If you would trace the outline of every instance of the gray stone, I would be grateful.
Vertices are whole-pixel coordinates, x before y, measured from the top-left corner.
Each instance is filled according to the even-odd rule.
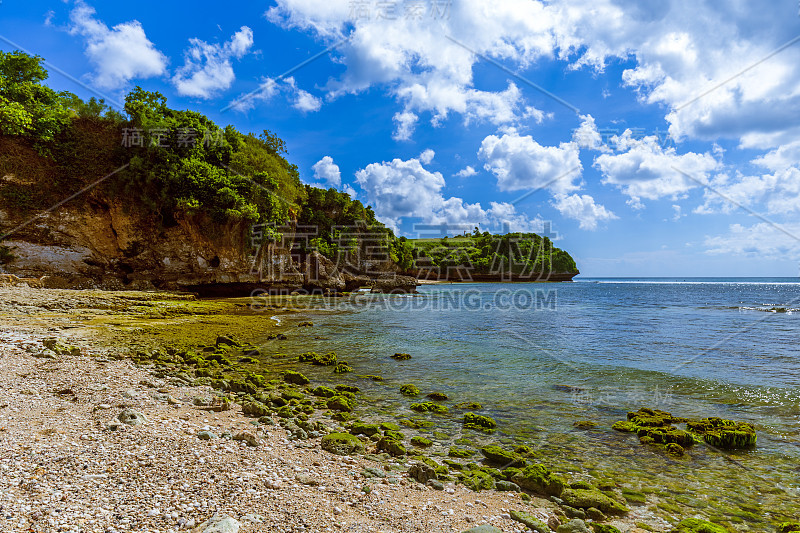
[[[259,442],[256,436],[248,432],[239,432],[231,438],[236,441],[242,441],[246,442],[248,446],[255,447],[259,446]]]
[[[493,526],[483,524],[485,525],[480,525],[469,529],[464,531],[463,533],[503,533],[501,530]]]
[[[430,479],[426,484],[436,490],[444,490],[444,486],[442,482],[436,479]]]
[[[565,524],[560,525],[557,529],[557,533],[590,533],[590,531],[587,527],[584,521],[580,519],[574,519],[569,522]]]
[[[219,438],[217,435],[209,431],[200,431],[197,435],[200,440],[210,440],[214,439]]]
[[[508,481],[501,480],[496,482],[496,490],[499,491],[517,492],[521,492],[520,487],[515,483]]]
[[[132,409],[124,409],[117,417],[119,421],[125,424],[134,426],[142,424],[147,422],[147,418],[142,413]]]
[[[238,533],[241,524],[233,518],[226,515],[215,514],[208,520],[198,526],[195,530],[198,533]]]
[[[424,463],[415,463],[408,469],[409,476],[421,483],[426,483],[432,479],[436,479],[437,475],[434,468]]]
[[[300,483],[304,485],[311,486],[315,486],[319,485],[319,481],[313,477],[309,475],[305,474],[298,474],[295,479]]]

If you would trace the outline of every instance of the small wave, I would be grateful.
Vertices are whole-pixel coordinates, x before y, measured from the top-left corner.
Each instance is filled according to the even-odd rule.
[[[796,312],[800,311],[800,308],[793,308],[773,306],[762,307],[760,306],[741,306],[737,308],[740,310],[753,311],[776,313],[781,313],[790,315]]]
[[[276,325],[281,325],[282,321],[277,315],[273,315],[275,316],[271,316],[270,319],[276,322]]]

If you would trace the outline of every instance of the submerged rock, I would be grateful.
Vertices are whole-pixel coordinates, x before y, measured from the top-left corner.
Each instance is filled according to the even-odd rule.
[[[411,359],[411,355],[407,353],[396,353],[390,357],[398,361],[403,361]]]
[[[489,417],[480,415],[470,412],[464,414],[463,423],[464,427],[470,429],[474,429],[482,431],[493,431],[497,425],[495,421]]]
[[[692,431],[702,436],[706,443],[718,448],[727,449],[741,449],[754,447],[756,444],[756,433],[754,427],[748,423],[741,423],[716,417],[702,419],[698,421],[691,421],[687,422],[687,427]]]
[[[301,385],[305,385],[311,382],[306,376],[299,372],[293,371],[286,371],[283,376],[284,382],[291,383]]]
[[[408,396],[416,396],[420,394],[420,389],[412,384],[405,384],[400,387],[401,394]]]
[[[500,465],[506,467],[515,466],[524,467],[528,462],[520,455],[514,452],[505,450],[499,446],[491,445],[479,449],[489,463]]]

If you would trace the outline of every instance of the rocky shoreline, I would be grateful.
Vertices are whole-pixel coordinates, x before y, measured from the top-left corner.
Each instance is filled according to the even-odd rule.
[[[451,448],[450,459],[438,462],[423,452],[431,440],[415,436],[407,450],[399,427],[391,423],[364,423],[349,417],[358,387],[311,385],[300,372],[283,370],[281,379],[268,381],[245,368],[259,355],[234,340],[253,333],[254,321],[236,321],[243,305],[235,301],[198,302],[188,295],[11,288],[0,289],[3,343],[0,347],[0,469],[0,528],[5,531],[421,531],[499,531],[580,532],[729,531],[719,526],[687,520],[677,529],[628,502],[645,495],[621,492],[617,487],[596,487],[583,481],[570,483],[526,458],[526,449],[510,451],[499,446],[481,447],[483,466],[458,459],[458,449]],[[308,353],[299,358],[309,365],[347,366],[333,355]],[[259,327],[274,328],[276,336],[283,335],[274,318],[297,311],[279,302],[267,327],[259,316]],[[478,431],[491,430],[492,419],[467,413],[464,419]],[[410,406],[420,412],[437,408],[439,398],[428,398]],[[181,337],[198,351],[168,347],[167,338]],[[216,335],[221,329],[232,336]]]

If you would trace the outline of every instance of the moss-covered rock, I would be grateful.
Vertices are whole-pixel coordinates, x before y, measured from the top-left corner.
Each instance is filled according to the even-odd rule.
[[[479,470],[471,471],[461,479],[462,484],[472,490],[478,492],[482,490],[492,490],[495,486],[495,479],[490,475]]]
[[[380,428],[385,431],[399,431],[401,427],[397,424],[389,422],[384,422],[380,424]]]
[[[347,433],[332,433],[323,437],[321,441],[321,448],[331,453],[338,455],[351,455],[363,451],[363,443],[356,437]]]
[[[325,398],[330,398],[336,395],[336,391],[328,387],[322,386],[318,386],[312,390],[312,395]]]
[[[397,431],[388,430],[384,430],[384,436],[400,441],[402,441],[405,437],[401,432]]]
[[[396,353],[390,357],[393,359],[399,361],[403,361],[411,359],[411,355],[407,353]]]
[[[506,450],[496,445],[481,447],[480,451],[489,463],[499,465],[506,467],[514,466],[523,467],[526,465],[526,460],[520,455],[514,452]]]
[[[455,458],[465,458],[470,457],[475,454],[475,450],[472,450],[463,448],[451,447],[448,451],[448,456]]]
[[[520,522],[536,533],[551,533],[551,529],[543,522],[531,514],[514,510],[510,510],[510,518],[515,521]]]
[[[354,407],[352,400],[342,395],[338,395],[331,398],[326,402],[326,406],[330,409],[336,411],[351,412]]]
[[[285,371],[283,376],[284,382],[302,385],[310,384],[310,380],[306,376],[299,372],[293,371]]]
[[[538,464],[534,464],[521,469],[512,476],[510,480],[525,489],[542,494],[556,496],[560,496],[564,490],[565,482],[561,477],[549,471],[544,465]]]
[[[416,396],[420,394],[420,389],[412,384],[405,384],[400,387],[400,391],[403,395],[410,396]]]
[[[260,402],[256,401],[250,401],[242,404],[242,411],[244,415],[253,417],[258,418],[268,415],[270,411],[268,407]]]
[[[787,533],[800,532],[800,522],[795,522],[785,522],[780,524],[777,529],[777,533]]]
[[[624,498],[629,504],[640,505],[644,505],[646,502],[646,495],[642,492],[627,488],[622,488],[622,494]]]
[[[621,533],[619,529],[614,526],[608,524],[604,524],[593,522],[591,525],[593,533]]]
[[[410,405],[410,409],[419,412],[430,412],[438,414],[448,414],[448,408],[444,406],[431,402],[420,402],[418,403],[413,403]]]
[[[463,423],[465,428],[483,431],[494,431],[497,425],[495,421],[491,418],[486,416],[480,415],[470,412],[464,414]]]
[[[388,453],[393,456],[403,456],[407,453],[406,449],[400,441],[390,436],[383,436],[377,443],[377,450]]]
[[[482,409],[482,405],[477,402],[467,401],[465,402],[461,402],[452,406],[456,409],[465,410],[477,410]]]
[[[433,446],[433,441],[424,437],[420,436],[412,437],[410,441],[412,445],[423,448],[427,448]]]
[[[369,424],[358,421],[352,423],[349,430],[351,434],[356,435],[362,434],[370,437],[379,433],[380,431],[380,426],[377,424]]]
[[[293,400],[303,400],[306,396],[301,392],[295,389],[287,389],[281,392],[281,397],[289,402]]]
[[[703,520],[695,518],[690,518],[681,521],[671,533],[728,533],[728,531],[725,527]]]
[[[319,366],[333,366],[337,364],[337,354],[334,352],[329,352],[325,354],[320,354],[310,351],[301,354],[299,357],[299,362],[304,362]]]
[[[756,445],[756,433],[754,427],[748,423],[741,423],[716,417],[712,417],[699,420],[687,421],[687,427],[693,432],[702,436],[703,440],[713,446],[724,449],[740,449],[751,448]]]
[[[629,509],[607,495],[598,490],[576,489],[564,489],[559,497],[568,505],[576,508],[587,509],[593,507],[605,513],[614,514],[622,514],[627,513]]]
[[[433,392],[425,396],[429,399],[435,401],[444,401],[448,400],[448,399],[447,395],[441,392]]]
[[[668,443],[666,446],[666,450],[667,454],[676,457],[681,457],[685,454],[685,450],[680,444],[674,443]]]
[[[347,393],[355,395],[355,394],[360,392],[361,390],[359,387],[351,385],[344,384],[340,384],[335,386],[335,390],[341,393]]]
[[[640,438],[647,437],[651,438],[653,443],[664,444],[668,444],[672,443],[677,444],[685,448],[693,445],[695,441],[694,437],[690,432],[672,427],[648,427],[640,426],[637,431],[637,434]]]
[[[632,433],[637,432],[638,426],[632,422],[626,420],[624,421],[618,421],[613,424],[612,429],[622,432],[628,432]]]
[[[351,372],[354,370],[345,362],[340,362],[334,367],[333,372],[338,374]]]

